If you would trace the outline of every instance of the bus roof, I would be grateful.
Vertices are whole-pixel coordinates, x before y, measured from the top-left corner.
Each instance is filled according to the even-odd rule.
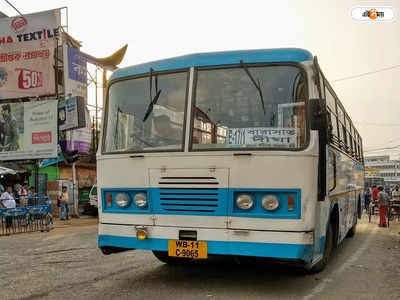
[[[115,80],[121,78],[148,73],[151,67],[155,71],[164,71],[182,69],[193,67],[230,65],[237,64],[242,60],[246,63],[257,63],[280,62],[296,62],[311,61],[313,57],[309,51],[297,48],[278,48],[276,49],[244,50],[236,51],[230,51],[203,53],[193,54],[165,59],[136,65],[119,69],[116,70],[111,77],[110,80]]]

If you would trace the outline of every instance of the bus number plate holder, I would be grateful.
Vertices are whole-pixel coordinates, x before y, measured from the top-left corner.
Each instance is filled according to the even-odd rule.
[[[168,255],[174,257],[184,258],[201,259],[205,259],[208,257],[207,248],[207,242],[203,241],[197,241],[177,240],[168,240]]]

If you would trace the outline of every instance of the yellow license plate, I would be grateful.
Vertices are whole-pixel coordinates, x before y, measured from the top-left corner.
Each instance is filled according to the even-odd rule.
[[[168,256],[187,258],[201,259],[205,259],[208,257],[207,250],[207,242],[203,241],[196,241],[176,240],[168,240]]]

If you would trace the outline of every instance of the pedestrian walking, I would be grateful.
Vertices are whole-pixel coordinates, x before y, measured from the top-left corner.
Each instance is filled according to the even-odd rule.
[[[379,214],[379,219],[380,219],[379,223],[379,227],[387,227],[386,218],[389,201],[389,197],[384,190],[382,186],[379,186],[378,189],[379,190],[378,194]]]
[[[373,185],[372,188],[372,194],[371,192],[372,196],[372,201],[376,201],[377,200],[379,191],[376,185]]]
[[[369,188],[368,187],[364,194],[364,206],[366,211],[368,212],[369,204],[371,200],[371,192]]]
[[[66,186],[63,186],[61,195],[59,196],[60,206],[60,220],[69,220],[69,200],[67,188]],[[65,212],[65,217],[64,215]]]

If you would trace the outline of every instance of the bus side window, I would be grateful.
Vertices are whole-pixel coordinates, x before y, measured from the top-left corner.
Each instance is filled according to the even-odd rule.
[[[336,153],[330,150],[328,150],[328,169],[327,167],[328,175],[328,180],[329,192],[332,192],[336,187]]]

